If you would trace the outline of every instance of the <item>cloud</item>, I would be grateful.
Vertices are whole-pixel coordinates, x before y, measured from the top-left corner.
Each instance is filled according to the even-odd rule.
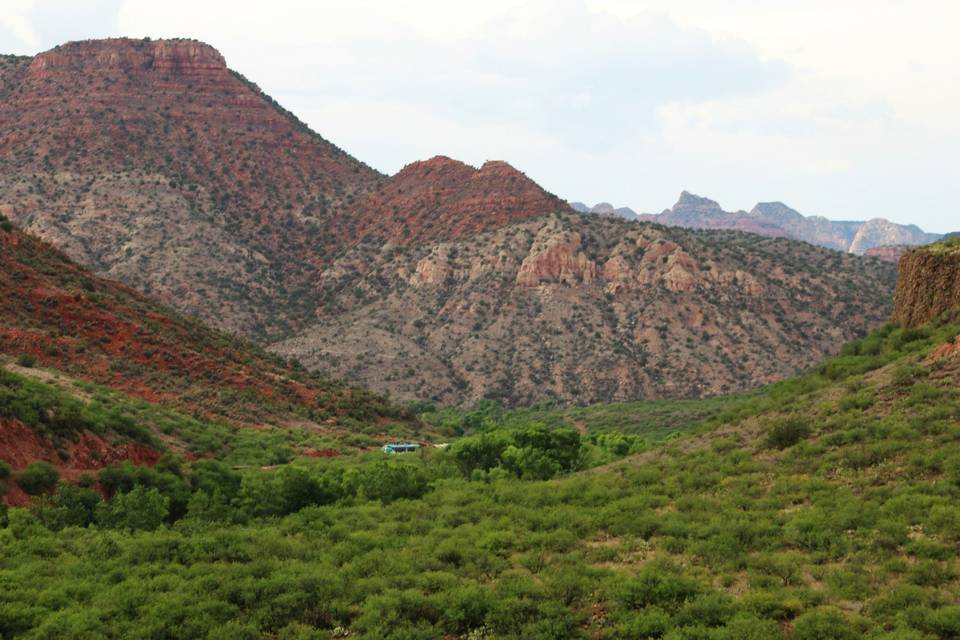
[[[35,35],[35,41],[49,47],[69,40],[110,37],[117,34],[117,15],[124,0],[84,0],[80,2],[73,0],[34,0],[30,18]]]
[[[30,14],[33,4],[33,0],[7,0],[3,9],[0,13],[0,46],[4,52],[17,53],[31,52],[37,46],[38,38],[34,30]]]
[[[310,93],[317,99],[399,102],[446,118],[454,118],[469,127],[520,126],[562,139],[574,149],[603,150],[620,144],[636,130],[656,127],[656,110],[662,103],[757,92],[780,81],[788,73],[785,64],[761,61],[744,43],[719,43],[702,31],[682,28],[661,13],[647,13],[624,20],[590,9],[581,1],[510,3],[491,3],[464,19],[460,3],[426,1],[394,4],[404,10],[381,10],[385,5],[353,1],[287,5],[277,14],[273,5],[241,3],[219,22],[184,6],[183,13],[168,2],[159,11],[155,2],[134,0],[126,4],[121,18],[128,31],[157,30],[173,33],[178,28],[171,16],[187,15],[233,59],[230,43],[243,42],[241,66],[259,66],[251,57],[290,61],[281,69],[264,70],[257,78],[280,75],[270,81],[281,89]],[[272,38],[268,24],[290,19],[293,6],[297,9],[296,24],[279,39]],[[255,25],[263,25],[263,35],[254,37]],[[310,25],[308,34],[299,25]]]

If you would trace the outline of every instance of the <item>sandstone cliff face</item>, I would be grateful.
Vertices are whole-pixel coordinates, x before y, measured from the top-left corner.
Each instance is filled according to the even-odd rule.
[[[947,311],[960,306],[960,241],[953,240],[910,251],[902,256],[899,263],[899,274],[897,282],[892,320],[902,326],[915,327],[925,324]]]
[[[468,238],[403,249],[360,246],[325,270],[321,293],[325,302],[314,326],[270,348],[329,375],[348,378],[401,398],[430,398],[453,403],[489,397],[520,405],[544,401],[576,403],[648,398],[705,396],[742,390],[796,373],[837,349],[843,342],[885,322],[896,274],[893,265],[821,249],[807,244],[730,232],[685,230],[570,213],[520,222]]]
[[[941,237],[936,234],[927,234],[914,225],[899,225],[884,219],[878,218],[863,223],[858,229],[856,234],[849,247],[849,251],[860,255],[870,248],[879,246],[902,245],[918,245],[933,242]]]
[[[515,280],[518,286],[536,287],[543,283],[564,283],[570,285],[581,283],[590,284],[597,278],[598,266],[583,253],[580,235],[576,232],[557,229],[559,225],[554,220],[540,228],[529,253],[521,264]]]

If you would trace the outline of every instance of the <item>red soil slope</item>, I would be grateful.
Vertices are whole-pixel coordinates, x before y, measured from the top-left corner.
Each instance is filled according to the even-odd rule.
[[[222,415],[241,423],[284,419],[293,415],[322,420],[348,415],[358,419],[375,420],[398,415],[398,410],[377,396],[291,369],[278,359],[239,339],[233,338],[181,317],[120,284],[91,275],[50,246],[15,229],[0,229],[0,353],[34,355],[41,363],[152,402],[159,402],[185,410]]]

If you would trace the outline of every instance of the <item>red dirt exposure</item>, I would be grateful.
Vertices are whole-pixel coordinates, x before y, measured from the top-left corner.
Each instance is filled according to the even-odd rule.
[[[74,439],[63,442],[58,447],[51,441],[40,436],[29,427],[16,419],[0,418],[0,459],[10,464],[15,471],[21,470],[32,462],[43,461],[50,463],[58,469],[63,479],[76,482],[83,475],[92,474],[106,466],[126,461],[141,466],[153,466],[160,459],[160,452],[139,443],[127,441],[112,443],[100,436],[87,431],[81,433]],[[29,505],[30,497],[17,486],[15,482],[10,482],[3,502],[13,506]],[[61,451],[66,454],[65,458],[61,456]]]
[[[302,456],[314,458],[333,458],[342,455],[340,451],[332,448],[328,448],[324,449],[312,449],[304,450],[301,454]]]

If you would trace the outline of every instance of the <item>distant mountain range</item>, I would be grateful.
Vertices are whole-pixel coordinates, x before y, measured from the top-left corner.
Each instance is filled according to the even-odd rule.
[[[606,202],[590,207],[580,202],[571,202],[569,206],[582,213],[591,213],[607,216],[618,216],[629,220],[646,221],[667,225],[703,229],[727,229],[751,232],[773,237],[785,237],[845,252],[863,255],[876,248],[927,244],[942,238],[939,234],[927,233],[915,225],[900,225],[881,218],[876,218],[865,221],[836,221],[817,216],[805,216],[781,202],[758,203],[751,211],[724,211],[716,201],[683,191],[675,206],[658,214],[639,214],[627,207],[617,208]],[[881,252],[880,257],[889,258],[894,252]]]

